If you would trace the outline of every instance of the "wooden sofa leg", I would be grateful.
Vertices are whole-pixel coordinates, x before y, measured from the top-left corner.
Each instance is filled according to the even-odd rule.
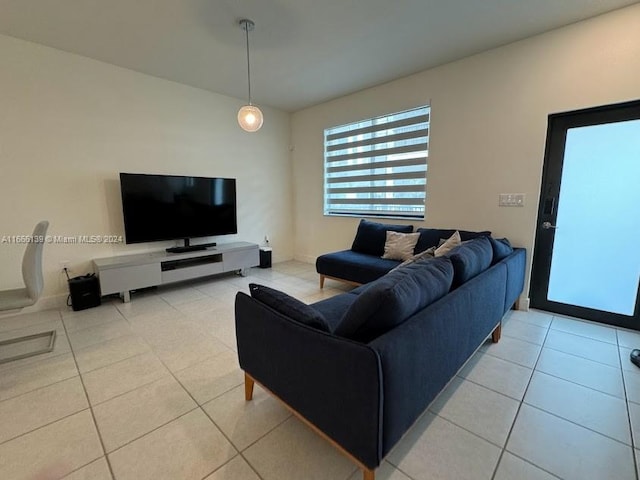
[[[500,339],[501,335],[501,323],[499,323],[496,327],[492,333],[492,342],[494,343],[498,343]]]
[[[363,469],[363,480],[375,480],[375,474],[374,470],[367,469]]]
[[[325,280],[325,276],[321,274],[320,277],[320,289],[323,289]]]
[[[247,401],[251,401],[253,396],[254,384],[255,383],[253,379],[245,372],[245,400]]]

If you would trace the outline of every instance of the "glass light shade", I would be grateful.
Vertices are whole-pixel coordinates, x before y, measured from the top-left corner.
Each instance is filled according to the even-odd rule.
[[[263,115],[260,109],[253,105],[246,105],[241,107],[239,111],[237,116],[240,127],[244,130],[248,132],[254,132],[260,129],[263,123]]]

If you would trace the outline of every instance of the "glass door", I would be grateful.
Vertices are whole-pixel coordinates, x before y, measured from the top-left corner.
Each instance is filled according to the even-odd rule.
[[[559,114],[550,116],[531,282],[531,307],[640,330],[639,311],[640,251],[640,101]]]

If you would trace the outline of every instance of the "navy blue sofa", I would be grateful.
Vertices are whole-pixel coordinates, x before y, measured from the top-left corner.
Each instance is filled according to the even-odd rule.
[[[238,292],[235,306],[237,342],[240,366],[245,371],[245,392],[247,400],[251,399],[254,382],[258,383],[284,402],[295,414],[359,465],[366,480],[373,480],[376,468],[399,440],[476,350],[490,336],[498,342],[502,317],[514,305],[523,289],[525,269],[525,251],[482,237],[457,247],[448,257],[419,261],[396,270],[367,285],[308,306],[259,286],[251,291],[252,296]]]
[[[320,288],[324,288],[325,278],[336,280],[354,285],[359,285],[371,282],[381,277],[401,263],[400,261],[380,258],[383,256],[387,230],[404,233],[413,233],[413,226],[385,224],[363,220],[359,224],[351,249],[329,253],[319,256],[316,261],[316,270],[320,276]],[[441,239],[446,239],[455,233],[456,229],[419,228],[415,231],[421,234],[414,250],[416,254],[438,245]],[[488,236],[492,233],[488,231],[476,232],[459,230],[462,241],[470,240],[479,236]]]

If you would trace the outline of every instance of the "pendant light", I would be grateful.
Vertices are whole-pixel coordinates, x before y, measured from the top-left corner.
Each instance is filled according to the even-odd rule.
[[[251,97],[251,83],[250,72],[249,49],[249,31],[253,30],[255,26],[254,22],[248,19],[243,19],[239,21],[240,28],[245,31],[246,39],[247,59],[248,93],[248,104],[240,108],[237,116],[240,127],[247,132],[254,132],[260,129],[263,123],[263,115],[260,109],[256,106],[252,104]]]

